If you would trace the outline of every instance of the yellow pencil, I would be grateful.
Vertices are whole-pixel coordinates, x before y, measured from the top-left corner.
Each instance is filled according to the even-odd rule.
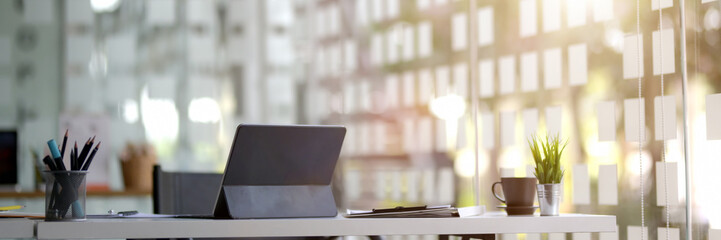
[[[24,206],[20,205],[15,205],[11,206],[0,206],[0,211],[4,211],[15,210],[24,208]]]

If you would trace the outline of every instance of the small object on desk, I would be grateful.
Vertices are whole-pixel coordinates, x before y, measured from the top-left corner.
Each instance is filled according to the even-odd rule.
[[[407,207],[399,206],[393,208],[377,209],[372,209],[372,212],[375,213],[380,213],[395,212],[399,212],[414,211],[423,210],[427,209],[427,205],[424,205],[422,206]]]
[[[435,206],[429,207],[425,206],[403,207],[399,207],[383,209],[374,209],[370,211],[354,210],[348,209],[345,217],[352,218],[432,218],[455,217],[460,217],[458,209],[449,205],[444,205],[440,206]]]
[[[68,131],[66,130],[62,146],[62,151],[58,151],[58,146],[54,139],[49,140],[47,143],[53,158],[47,156],[42,160],[47,166],[49,171],[44,173],[47,178],[46,187],[45,219],[49,221],[74,221],[86,219],[85,209],[86,187],[86,180],[87,170],[94,156],[97,152],[100,144],[95,147],[87,162],[85,160],[93,145],[95,137],[88,139],[80,155],[78,155],[77,142],[75,142],[74,146],[70,151],[70,172],[65,167],[63,161],[64,151],[67,144]]]
[[[188,218],[184,215],[162,214],[153,214],[141,213],[135,210],[130,211],[126,211],[116,212],[113,210],[109,210],[107,214],[101,214],[87,215],[87,218],[94,219],[120,218]],[[210,216],[206,218],[211,218]]]
[[[0,206],[0,211],[5,211],[16,210],[24,208],[26,206],[20,205],[14,205],[10,206]]]
[[[87,171],[51,171],[45,173],[47,179],[46,186],[45,219],[48,221],[73,221],[82,220],[86,218],[84,207],[85,209],[86,187],[85,182]]]
[[[477,216],[483,215],[485,212],[486,208],[485,204],[480,206],[473,206],[458,208],[458,212],[460,217],[464,217]]]
[[[88,218],[108,218],[125,217],[135,215],[139,213],[138,211],[134,210],[128,211],[124,211],[116,212],[116,211],[112,209],[107,212],[107,214],[101,214],[87,215]]]
[[[118,213],[117,215],[120,216],[129,216],[134,215],[139,213],[138,211],[134,210],[130,211],[123,211]]]

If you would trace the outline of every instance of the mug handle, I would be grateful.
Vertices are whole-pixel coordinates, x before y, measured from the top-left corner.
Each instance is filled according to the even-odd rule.
[[[501,184],[501,182],[495,182],[494,184],[493,182],[492,188],[492,192],[494,197],[500,201],[504,203],[506,203],[505,199],[500,198],[496,193],[495,191],[495,187],[497,184]]]

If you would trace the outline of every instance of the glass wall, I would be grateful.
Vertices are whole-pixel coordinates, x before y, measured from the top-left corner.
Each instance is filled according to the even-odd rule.
[[[490,185],[504,176],[532,176],[532,161],[527,142],[529,135],[558,135],[569,142],[562,160],[564,169],[562,212],[617,215],[618,239],[639,239],[643,199],[644,223],[651,239],[664,237],[667,219],[673,235],[686,239],[686,201],[693,211],[692,230],[694,239],[709,239],[710,229],[721,229],[721,195],[715,189],[721,164],[716,158],[721,152],[721,31],[721,0],[686,0],[686,45],[681,44],[681,19],[678,1],[662,0],[636,1],[592,0],[478,0],[472,4],[467,0],[271,0],[38,1],[0,1],[0,128],[19,131],[19,187],[24,191],[34,190],[32,151],[41,155],[46,139],[57,138],[67,127],[81,134],[102,136],[108,146],[92,181],[122,191],[118,156],[128,142],[153,144],[163,169],[174,171],[222,171],[237,123],[309,124],[341,124],[348,128],[334,183],[339,208],[368,208],[424,204],[485,205],[490,212],[500,205],[491,195]],[[505,239],[583,239],[588,235],[524,234],[501,236]],[[687,102],[682,97],[682,66],[688,68]],[[591,239],[608,239],[609,235],[591,234]],[[687,140],[684,136],[684,108],[686,113]],[[476,167],[481,176],[474,183]],[[684,164],[686,151],[691,165]]]

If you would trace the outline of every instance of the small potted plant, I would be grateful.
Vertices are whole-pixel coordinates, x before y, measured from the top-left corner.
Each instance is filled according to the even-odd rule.
[[[545,139],[532,135],[528,141],[534,159],[535,165],[534,174],[538,180],[537,191],[541,212],[541,216],[558,216],[560,207],[561,181],[565,172],[561,167],[560,160],[562,154],[567,144],[566,140],[562,145],[558,135],[554,137],[546,136]]]

